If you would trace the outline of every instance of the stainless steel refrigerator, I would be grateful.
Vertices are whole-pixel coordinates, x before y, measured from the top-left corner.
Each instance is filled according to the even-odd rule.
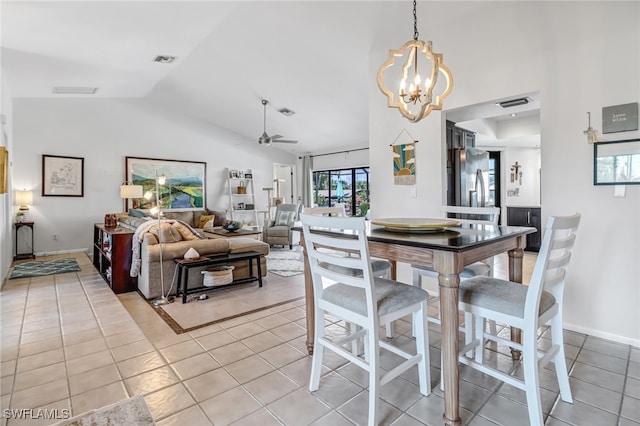
[[[456,206],[483,207],[490,205],[489,198],[489,152],[474,148],[454,149],[454,201]]]

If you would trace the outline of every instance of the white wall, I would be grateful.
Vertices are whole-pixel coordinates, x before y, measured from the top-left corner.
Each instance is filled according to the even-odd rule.
[[[273,185],[273,162],[294,163],[296,157],[270,147],[259,155],[248,155],[255,141],[243,141],[203,123],[151,105],[143,100],[18,99],[14,101],[15,128],[14,183],[34,190],[34,203],[30,210],[35,226],[35,251],[40,254],[60,251],[85,250],[92,245],[92,223],[103,221],[104,214],[123,211],[124,205],[119,196],[119,186],[125,175],[125,160],[126,156],[207,162],[206,205],[211,208],[228,209],[228,196],[226,190],[226,169],[252,169],[258,210],[265,210],[267,203],[266,194],[259,189]],[[85,162],[85,180],[84,197],[41,197],[41,154],[83,157]],[[54,231],[59,236],[56,242],[52,237]]]
[[[525,206],[529,207],[540,206],[541,197],[540,186],[541,153],[539,148],[510,148],[502,152],[501,167],[505,170],[503,194],[503,205],[508,206]],[[521,166],[520,170],[522,173],[522,184],[520,184],[520,179],[518,175],[513,183],[510,179],[511,167],[517,162]],[[518,189],[517,195],[509,196],[509,191],[514,191]]]
[[[591,111],[593,123],[600,123],[601,107],[640,101],[640,2],[506,2],[468,3],[439,3],[438,12],[457,16],[456,27],[440,25],[434,17],[424,25],[430,32],[422,37],[434,40],[434,51],[444,53],[444,60],[454,75],[453,93],[445,100],[445,108],[455,108],[533,91],[541,92],[541,153],[543,222],[550,215],[583,214],[567,286],[564,309],[567,328],[640,346],[640,203],[640,185],[627,185],[626,198],[613,198],[613,188],[592,185],[593,149],[582,132],[586,128],[585,113]],[[398,48],[407,38],[405,27],[390,25],[388,34],[377,34],[370,58],[370,152],[373,188],[372,217],[437,214],[444,197],[443,157],[444,123],[438,111],[416,124],[408,123],[397,110],[386,108],[386,100],[377,87],[376,74],[391,48]],[[393,185],[389,143],[404,127],[422,142],[417,145],[417,198],[410,198],[408,188]],[[639,137],[640,132],[606,135],[609,140]]]
[[[11,188],[12,172],[11,161],[13,157],[12,128],[11,121],[13,116],[11,99],[9,90],[4,75],[0,75],[0,113],[4,118],[3,122],[0,126],[0,146],[5,146],[9,153],[9,159],[10,163],[5,167],[9,167],[7,193],[0,194],[0,235],[0,287],[1,287],[8,272],[13,255],[12,244],[13,239],[12,234],[13,223],[12,214],[12,207],[13,197]]]

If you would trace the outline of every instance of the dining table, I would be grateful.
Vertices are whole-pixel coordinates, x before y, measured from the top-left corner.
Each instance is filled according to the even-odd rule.
[[[527,234],[536,232],[536,228],[526,227],[465,224],[457,226],[448,226],[438,229],[422,229],[375,225],[375,221],[367,221],[366,231],[370,256],[390,260],[392,267],[392,279],[396,279],[397,262],[433,268],[438,274],[441,327],[442,372],[444,389],[444,424],[454,426],[462,424],[459,414],[459,345],[458,334],[460,325],[458,303],[458,293],[461,273],[465,266],[505,252],[508,252],[509,280],[515,282],[522,283],[522,263]],[[304,278],[306,302],[307,349],[309,354],[313,354],[314,344],[314,310],[313,287],[308,258],[304,250]],[[313,232],[339,233],[348,238],[347,231],[336,229],[314,229]],[[511,329],[511,340],[520,341],[520,330]],[[300,232],[300,244],[304,248],[304,237],[301,226],[296,225],[293,229]],[[511,354],[516,360],[520,354],[515,352]],[[409,218],[409,222],[415,222],[415,218]],[[394,218],[393,223],[402,221]]]

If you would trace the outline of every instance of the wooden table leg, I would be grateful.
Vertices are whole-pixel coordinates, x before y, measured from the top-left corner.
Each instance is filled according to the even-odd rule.
[[[523,260],[524,250],[520,248],[508,250],[509,262],[509,280],[513,282],[522,283],[523,279]],[[515,342],[521,343],[521,329],[512,326],[510,331],[511,335],[511,340]],[[519,360],[521,357],[521,351],[512,348],[511,351],[513,360]]]
[[[441,323],[441,338],[442,366],[444,389],[444,396],[445,410],[443,418],[446,425],[455,426],[461,425],[461,420],[459,414],[459,375],[458,354],[459,350],[458,333],[459,328],[458,301],[458,289],[460,280],[459,275],[454,274],[448,275],[440,274],[438,278],[439,283]]]

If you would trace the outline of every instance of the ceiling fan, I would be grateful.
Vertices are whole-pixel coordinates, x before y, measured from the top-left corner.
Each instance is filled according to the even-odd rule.
[[[258,139],[258,143],[261,145],[265,145],[269,146],[273,143],[285,143],[294,144],[299,142],[296,140],[290,140],[282,139],[284,136],[278,135],[269,136],[266,132],[266,109],[269,102],[268,100],[261,100],[262,104],[264,108],[264,122],[263,133]]]

